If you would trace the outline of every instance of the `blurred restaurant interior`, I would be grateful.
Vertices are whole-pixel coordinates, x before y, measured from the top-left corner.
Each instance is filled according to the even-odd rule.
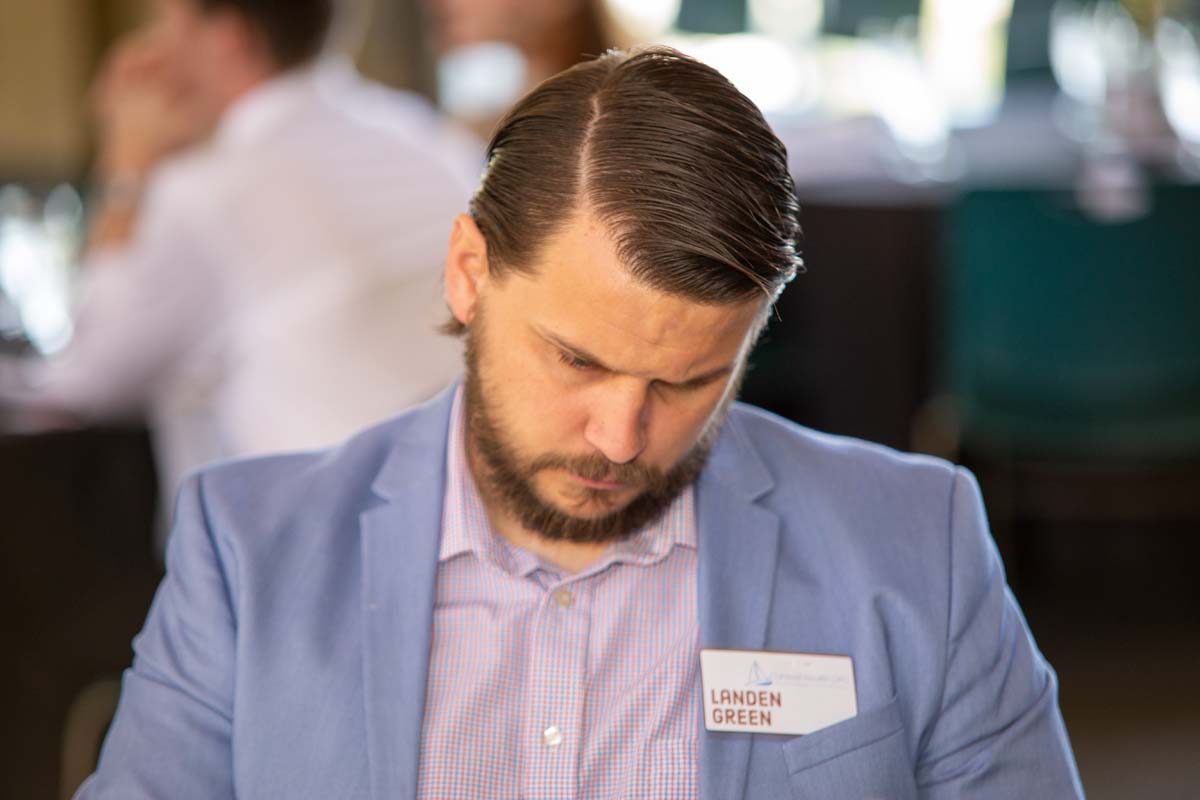
[[[1176,0],[373,0],[342,10],[332,46],[350,54],[367,77],[427,97],[479,138],[526,88],[591,52],[643,42],[666,42],[719,68],[761,107],[787,146],[802,211],[804,272],[784,294],[747,379],[742,398],[814,428],[956,460],[977,473],[1009,578],[1040,646],[1059,674],[1062,708],[1090,798],[1200,798],[1200,583],[1192,566],[1200,562],[1200,1]],[[92,709],[108,707],[163,568],[152,544],[161,495],[145,420],[138,417],[38,426],[0,402],[0,687],[0,798],[66,798],[90,769],[104,728]],[[72,341],[72,302],[86,230],[94,143],[89,88],[108,47],[142,19],[151,0],[0,0],[0,355],[36,359],[54,356]]]

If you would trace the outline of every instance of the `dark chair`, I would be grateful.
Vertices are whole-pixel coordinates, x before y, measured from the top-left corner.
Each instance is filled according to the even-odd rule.
[[[968,192],[947,210],[941,394],[919,418],[914,437],[919,449],[936,450],[968,462],[979,470],[999,540],[1011,535],[1013,518],[1200,519],[1200,187],[1165,187],[1152,190],[1146,215],[1112,225],[1092,219],[1077,208],[1072,195],[1053,191],[993,190]],[[1001,540],[1011,570],[1017,546]]]

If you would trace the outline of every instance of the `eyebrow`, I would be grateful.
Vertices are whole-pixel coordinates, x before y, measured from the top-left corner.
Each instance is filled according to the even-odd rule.
[[[549,343],[568,353],[574,358],[588,363],[592,366],[610,372],[617,373],[621,371],[608,366],[601,360],[582,348],[564,340],[558,336],[534,326],[534,330],[538,335]],[[723,376],[732,372],[732,365],[724,365],[682,382],[675,382],[658,379],[654,379],[661,383],[682,389],[697,388],[712,382]]]

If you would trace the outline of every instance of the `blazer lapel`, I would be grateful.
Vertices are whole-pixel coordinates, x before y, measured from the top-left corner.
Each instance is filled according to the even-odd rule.
[[[455,385],[408,418],[372,488],[380,501],[361,515],[363,575],[363,676],[372,798],[376,800],[415,800],[433,617],[445,473],[445,442]],[[698,599],[700,646],[755,650],[763,647],[773,587],[779,534],[779,517],[754,502],[773,487],[770,474],[738,426],[738,413],[734,410],[697,486],[699,554]],[[704,800],[742,800],[751,745],[750,735],[702,731],[700,750],[700,797]]]
[[[754,502],[773,487],[771,476],[739,427],[736,410],[729,415],[723,435],[697,485],[699,556],[698,581],[698,611],[701,648],[760,650],[764,644],[775,575],[780,525],[778,515]],[[699,786],[701,800],[739,800],[743,797],[752,736],[745,734],[704,731],[702,707]]]
[[[372,797],[376,800],[415,800],[431,637],[445,476],[445,443],[454,386],[407,418],[372,488],[380,502],[360,515],[362,551],[363,676],[367,745]]]

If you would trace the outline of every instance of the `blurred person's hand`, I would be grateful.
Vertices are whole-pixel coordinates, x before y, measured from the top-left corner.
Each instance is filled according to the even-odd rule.
[[[202,116],[175,68],[171,52],[152,31],[139,31],[114,46],[93,86],[92,93],[99,138],[96,167],[101,180],[139,180],[164,157],[196,141],[203,134]]]
[[[132,237],[146,175],[165,157],[198,140],[206,130],[199,104],[180,74],[176,54],[153,27],[136,32],[114,46],[93,85],[92,96],[98,134],[98,143],[95,167],[98,203],[92,218],[87,239],[87,249],[123,245]]]

